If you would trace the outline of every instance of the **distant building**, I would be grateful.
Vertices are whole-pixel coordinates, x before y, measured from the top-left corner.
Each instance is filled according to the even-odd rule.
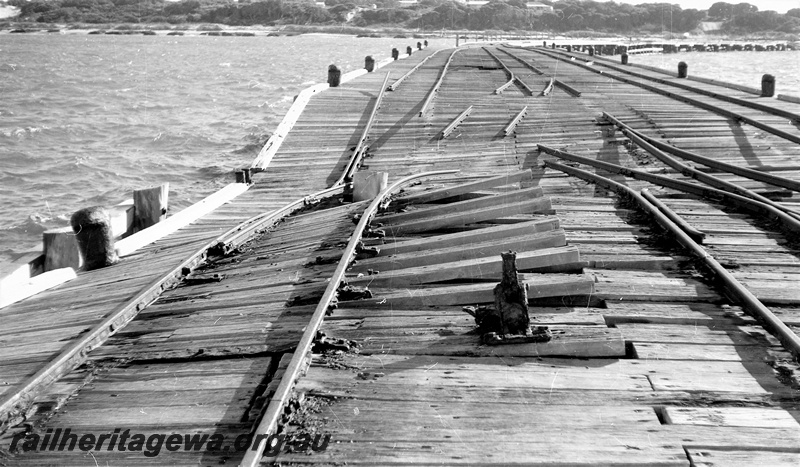
[[[404,6],[408,6],[415,5],[419,3],[418,0],[399,0],[398,3],[399,5]]]
[[[489,3],[489,1],[487,0],[467,0],[464,2],[467,6],[472,7],[480,7]]]
[[[527,2],[526,7],[531,10],[543,12],[552,12],[554,8],[550,5],[543,4],[534,2]]]

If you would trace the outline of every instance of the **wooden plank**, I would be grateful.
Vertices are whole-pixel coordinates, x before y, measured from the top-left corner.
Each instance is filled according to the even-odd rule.
[[[475,243],[539,232],[554,230],[559,228],[559,218],[553,218],[535,219],[519,223],[489,226],[474,230],[441,235],[431,236],[387,243],[380,246],[380,256],[385,256],[451,247],[471,243]]]
[[[462,201],[444,204],[431,205],[413,209],[411,205],[406,212],[391,214],[385,214],[377,217],[376,221],[385,225],[401,224],[460,212],[475,211],[495,206],[516,203],[542,197],[542,187],[534,187],[509,192]]]
[[[497,257],[482,258],[435,264],[427,266],[397,269],[370,276],[348,279],[348,282],[354,285],[374,287],[405,287],[452,280],[479,279],[495,279],[499,282],[502,270],[502,261]],[[548,248],[518,253],[516,260],[517,267],[520,271],[536,269],[578,262],[580,258],[578,250],[574,245],[564,247]]]
[[[375,329],[363,331],[339,326],[327,326],[322,328],[327,333],[336,337],[356,341],[362,344],[360,352],[364,354],[379,354],[398,353],[406,355],[479,356],[534,357],[607,358],[621,358],[626,356],[625,343],[618,330],[601,326],[555,326],[550,326],[553,336],[551,341],[543,343],[536,343],[490,346],[481,344],[480,336],[474,333],[472,327],[457,327],[433,328],[428,326],[415,328],[405,328],[400,332],[394,329],[380,330]]]
[[[726,449],[712,449],[708,448],[696,449],[687,449],[687,454],[692,463],[692,467],[749,467],[760,465],[774,467],[794,467],[800,464],[800,453],[796,452],[786,452],[763,450],[754,450],[750,451],[736,450],[736,446],[731,446],[730,450]]]
[[[361,300],[341,302],[342,306],[383,308],[390,307],[416,308],[439,305],[466,305],[482,303],[493,303],[494,299],[492,290],[496,284],[492,283],[481,283],[466,285],[431,287],[422,287],[411,290],[389,291],[376,290],[373,298]],[[546,297],[555,297],[573,295],[587,295],[592,293],[594,282],[591,277],[582,275],[530,274],[524,276],[524,281],[528,287],[528,294],[529,300]]]
[[[74,268],[68,267],[49,271],[29,279],[21,284],[12,284],[3,290],[0,296],[0,308],[2,308],[35,295],[43,291],[56,287],[77,277]]]
[[[779,428],[794,429],[800,431],[800,423],[796,420],[800,416],[800,412],[794,411],[790,412],[786,410],[777,408],[737,407],[662,407],[662,413],[666,423],[676,425],[697,425],[743,427]]]
[[[549,213],[551,209],[550,198],[535,198],[524,201],[494,206],[472,211],[456,212],[431,219],[424,219],[383,226],[382,228],[392,235],[402,235],[430,231],[450,227],[456,227],[468,224],[487,221],[506,216],[530,213]]]
[[[405,204],[422,203],[428,203],[480,190],[517,183],[532,179],[532,171],[529,169],[521,171],[514,172],[469,183],[437,189],[430,190],[397,198],[396,202]]]
[[[499,258],[500,253],[510,250],[521,252],[532,251],[550,248],[562,247],[567,244],[564,230],[557,230],[531,233],[515,236],[458,245],[432,251],[427,251],[423,254],[416,252],[403,253],[391,256],[380,256],[359,261],[350,270],[355,273],[366,273],[370,268],[374,271],[388,271],[413,267],[432,266],[447,262],[476,260],[480,258]]]

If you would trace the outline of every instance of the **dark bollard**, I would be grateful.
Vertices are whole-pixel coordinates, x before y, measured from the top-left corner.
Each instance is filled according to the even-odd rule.
[[[593,46],[590,46],[588,49],[589,56],[594,56],[595,52],[595,50]]]
[[[418,50],[422,50],[423,46],[422,48],[422,44],[421,42],[417,42],[417,46]]]
[[[393,48],[391,54],[391,55],[394,60],[398,60],[399,56],[399,52],[397,48]]]
[[[369,72],[373,72],[374,70],[375,65],[375,61],[373,57],[371,56],[366,56],[365,59],[365,69]]]
[[[109,215],[104,208],[98,206],[79,210],[72,215],[70,221],[71,226],[76,235],[79,250],[84,262],[83,269],[87,271],[102,268],[114,264],[119,261],[114,248],[114,238]]]
[[[685,62],[681,61],[678,65],[678,78],[687,78],[688,74],[688,66]]]
[[[572,47],[571,45],[567,45],[566,47],[566,51],[568,52],[572,52]]]
[[[775,77],[769,74],[765,74],[762,76],[761,87],[762,91],[761,92],[761,97],[773,97],[775,92]]]
[[[543,47],[547,47],[547,42],[545,41],[543,41]]]
[[[337,66],[333,64],[329,66],[328,73],[328,83],[330,87],[338,87],[340,83],[341,74],[341,70]]]
[[[623,53],[621,56],[621,64],[626,65],[628,64],[628,61],[629,57],[627,53]]]
[[[551,49],[555,49],[556,48],[556,44],[554,41],[551,45]]]
[[[426,40],[424,40],[424,46],[427,47],[428,47],[428,41]]]
[[[407,55],[409,55],[410,56],[413,52],[413,50],[411,46],[408,46],[406,50]]]

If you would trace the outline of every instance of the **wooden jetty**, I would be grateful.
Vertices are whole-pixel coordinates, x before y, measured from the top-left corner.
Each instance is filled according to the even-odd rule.
[[[674,73],[526,43],[469,44],[455,49],[436,44],[345,78],[338,86],[319,85],[301,94],[284,122],[241,181],[243,192],[211,213],[106,268],[80,272],[74,280],[0,310],[0,465],[461,465],[796,466],[800,461],[800,381],[798,377],[800,310],[800,104],[718,81],[681,79]]]

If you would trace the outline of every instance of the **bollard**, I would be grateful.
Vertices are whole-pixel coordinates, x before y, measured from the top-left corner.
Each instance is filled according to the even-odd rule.
[[[428,41],[426,40],[424,40],[424,46],[427,47],[428,47]]]
[[[621,64],[626,65],[628,64],[628,60],[629,58],[627,53],[623,53],[621,56]]]
[[[365,59],[365,68],[367,72],[373,72],[375,67],[375,61],[373,57],[371,56],[366,56]]]
[[[761,97],[773,97],[775,92],[775,77],[769,74],[765,74],[762,76],[761,87],[762,91],[761,92]]]
[[[556,48],[556,44],[554,41],[551,45],[551,49],[555,49]]]
[[[687,78],[688,74],[688,66],[685,62],[681,61],[678,65],[678,78]]]
[[[568,52],[572,52],[572,47],[571,45],[567,45],[566,47],[566,51]]]
[[[102,268],[116,263],[118,258],[114,249],[114,239],[110,219],[107,211],[103,208],[98,206],[79,210],[72,215],[70,221],[71,226],[76,235],[80,253],[83,259],[84,270],[90,270]]]
[[[393,48],[391,54],[393,60],[398,60],[399,56],[399,52],[397,48]]]
[[[341,70],[335,65],[333,64],[328,67],[328,83],[330,87],[338,87],[340,83],[341,75]]]
[[[409,55],[410,56],[413,52],[413,50],[411,46],[408,46],[406,50],[407,55]]]
[[[588,50],[589,56],[594,56],[595,52],[594,46],[589,46]]]
[[[422,50],[423,47],[421,42],[417,42],[417,46],[418,50]]]
[[[547,42],[545,41],[543,41],[543,47],[547,47]]]

